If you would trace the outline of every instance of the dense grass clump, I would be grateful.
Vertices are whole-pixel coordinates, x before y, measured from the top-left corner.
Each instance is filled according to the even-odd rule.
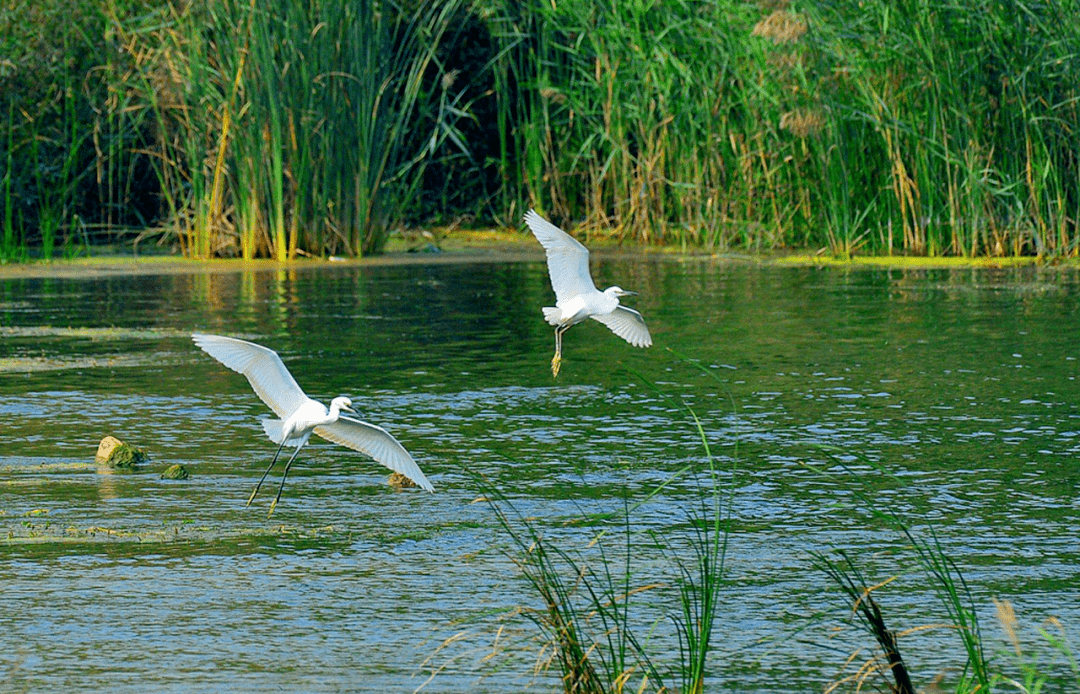
[[[93,0],[42,0],[30,3],[6,3],[0,9],[0,141],[0,259],[26,258],[30,248],[47,259],[60,249],[72,253],[79,244],[110,242],[130,228],[143,227],[156,216],[156,185],[145,160],[136,153],[141,140],[140,121],[125,112],[131,104],[111,88],[109,75],[124,72],[130,64],[112,29],[114,21],[106,16],[101,3]],[[116,0],[114,14],[123,22],[144,12],[149,0]]]
[[[536,58],[515,63],[521,81],[532,85],[519,132],[525,195],[555,216],[578,220],[641,240],[740,248],[826,247],[837,253],[990,254],[1075,254],[1080,216],[1080,88],[1075,76],[1080,73],[1080,8],[1074,0],[1028,5],[1017,2],[803,2],[758,4],[739,2],[599,3],[570,0],[555,5],[537,4],[515,25]]]
[[[118,239],[131,227],[149,228],[187,255],[288,256],[377,252],[394,227],[430,221],[517,225],[524,210],[536,206],[558,222],[642,242],[756,250],[795,248],[850,253],[1074,256],[1080,243],[1080,0],[1035,3],[944,0],[642,2],[451,0],[282,2],[270,7],[248,1],[46,0],[0,10],[6,57],[0,64],[0,116],[7,126],[0,145],[0,251],[3,257]]]
[[[454,111],[447,107],[454,80],[433,65],[436,48],[459,4],[453,1],[422,2],[408,12],[370,0],[316,4],[297,0],[266,6],[241,0],[169,8],[160,22],[147,22],[130,33],[130,46],[141,46],[135,85],[154,114],[158,134],[151,146],[169,219],[186,254],[195,256],[232,255],[291,258],[300,253],[368,253],[381,249],[391,224],[399,220],[417,194],[428,151],[453,132]],[[427,119],[427,130],[418,141],[414,128]]]

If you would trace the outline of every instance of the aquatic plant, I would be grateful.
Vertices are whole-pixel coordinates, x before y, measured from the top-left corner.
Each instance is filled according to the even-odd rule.
[[[990,669],[972,592],[960,569],[945,551],[931,522],[925,522],[929,540],[915,533],[910,525],[897,513],[883,508],[868,494],[851,484],[845,485],[865,510],[903,536],[927,578],[947,617],[946,626],[959,636],[966,658],[961,678],[962,686],[985,689],[990,683]],[[844,594],[853,601],[853,610],[869,633],[875,638],[885,656],[885,664],[868,663],[855,677],[858,681],[881,670],[891,671],[899,688],[913,691],[909,674],[901,656],[894,632],[886,629],[880,608],[873,599],[872,592],[889,581],[870,586],[850,557],[843,554],[838,562],[819,552],[813,554],[818,566],[839,586]],[[833,458],[839,469],[851,474],[847,466],[829,449],[820,449]],[[807,465],[809,469],[824,477],[835,473]]]
[[[145,226],[154,191],[145,189],[140,156],[134,151],[140,125],[118,93],[111,91],[110,75],[124,73],[126,66],[111,34],[103,3],[92,0],[43,0],[33,3],[8,3],[0,12],[0,34],[3,38],[4,57],[0,62],[0,111],[6,127],[0,146],[0,254],[12,255],[3,249],[18,248],[20,258],[32,251],[49,258],[57,249],[70,256],[78,244],[111,242],[133,225]],[[150,0],[112,0],[121,22],[139,14]]]
[[[14,180],[13,164],[14,160],[14,104],[9,102],[7,125],[6,163],[4,176],[0,184],[3,188],[3,216],[0,228],[0,261],[16,260],[26,256],[26,249],[25,240],[17,238],[17,234],[14,222],[14,212],[15,202],[12,191]]]
[[[519,514],[507,499],[491,489],[491,506],[500,524],[522,554],[513,558],[526,580],[542,601],[542,608],[523,610],[543,634],[562,675],[561,680],[564,692],[610,692],[615,682],[627,682],[639,667],[645,669],[644,680],[652,673],[654,681],[660,681],[628,624],[627,613],[631,595],[637,591],[630,586],[630,572],[626,570],[618,580],[610,573],[603,544],[599,544],[602,560],[599,574],[585,561],[549,542],[539,527]],[[602,625],[599,636],[589,625],[589,616],[598,616]]]
[[[519,118],[512,145],[524,154],[517,196],[561,219],[583,220],[588,228],[641,241],[742,248],[823,247],[838,255],[861,253],[1074,255],[1080,238],[1080,163],[1074,141],[1080,125],[1080,96],[1074,76],[1080,64],[1076,0],[1031,6],[1016,2],[818,2],[765,4],[672,2],[604,4],[573,0],[504,11],[502,68],[524,94],[506,94],[521,104],[503,106],[504,119]]]
[[[109,454],[104,462],[107,467],[121,469],[133,469],[150,460],[144,449],[124,443],[119,443]]]
[[[860,687],[873,675],[888,673],[895,679],[895,685],[889,688],[899,694],[916,694],[898,645],[898,635],[887,627],[880,607],[873,597],[872,592],[890,581],[885,581],[872,586],[866,581],[854,561],[843,551],[837,561],[819,552],[811,552],[817,568],[829,576],[851,602],[853,615],[857,616],[864,629],[875,639],[886,661],[881,664],[875,656],[860,667],[855,674],[831,685],[827,691],[831,691],[850,680]]]
[[[172,464],[160,474],[160,479],[179,480],[189,480],[190,474],[184,466],[179,464]]]
[[[631,525],[632,513],[696,465],[688,465],[633,504],[625,499],[622,514],[598,517],[582,515],[582,521],[591,522],[619,519],[623,543],[620,555],[611,555],[606,543],[609,529],[601,530],[588,544],[599,555],[591,560],[583,552],[561,549],[536,522],[523,516],[504,493],[482,479],[476,479],[501,526],[518,550],[511,557],[542,604],[542,608],[522,610],[542,632],[562,675],[561,680],[565,692],[622,692],[637,680],[634,690],[703,692],[713,646],[712,639],[724,580],[730,508],[722,508],[719,475],[702,425],[693,410],[680,399],[673,399],[644,378],[642,382],[690,416],[704,447],[711,484],[698,486],[697,508],[688,513],[687,523],[693,530],[687,542],[694,557],[689,562],[675,551],[667,550],[678,573],[679,613],[670,615],[679,643],[679,659],[671,670],[651,654],[646,643],[638,638],[630,609],[632,596],[664,587],[659,582],[637,583]],[[677,690],[666,683],[676,679],[681,685]],[[661,547],[668,544],[663,538],[652,537]]]
[[[1042,640],[1033,646],[1025,646],[1021,637],[1021,623],[1010,601],[995,599],[996,616],[1010,646],[1012,663],[1018,673],[1013,675],[998,671],[991,676],[991,687],[1000,683],[1020,691],[1032,693],[1042,691],[1045,687],[1063,691],[1067,688],[1080,691],[1080,666],[1069,641],[1064,625],[1055,617],[1050,618],[1037,630]],[[1063,660],[1065,667],[1052,674],[1049,665],[1039,661],[1040,656]]]
[[[1055,618],[1047,619],[1047,626],[1037,629],[1043,641],[1025,649],[1021,642],[1019,621],[1010,601],[994,599],[997,619],[1013,651],[1010,661],[993,663],[981,651],[983,642],[979,642],[977,661],[968,663],[955,687],[957,694],[969,694],[999,690],[998,685],[1006,685],[1008,690],[1031,693],[1040,692],[1048,685],[1059,687],[1080,686],[1080,668],[1069,644],[1064,626]],[[893,682],[885,682],[888,689],[899,694],[914,694],[917,690],[899,649],[899,638],[916,632],[943,628],[962,632],[966,628],[951,623],[920,626],[898,632],[887,627],[881,606],[873,597],[874,592],[882,589],[895,579],[890,578],[871,585],[849,554],[840,551],[838,559],[831,558],[820,552],[811,552],[816,567],[823,572],[842,590],[852,615],[857,618],[864,631],[875,639],[880,650],[860,665],[854,673],[831,683],[825,691],[834,692],[849,684],[857,692],[867,687],[874,676],[892,677]],[[1065,661],[1067,671],[1039,662],[1039,654]],[[941,690],[944,673],[939,673],[930,684]],[[848,661],[854,661],[857,654],[852,654]],[[980,680],[980,670],[985,679]]]

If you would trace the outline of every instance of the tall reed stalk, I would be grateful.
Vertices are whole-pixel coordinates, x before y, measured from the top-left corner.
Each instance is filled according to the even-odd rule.
[[[0,183],[3,187],[3,217],[0,229],[0,260],[17,260],[25,249],[18,239],[14,221],[14,213],[15,201],[12,193],[12,189],[15,176],[14,171],[14,102],[9,102],[7,122],[7,134],[5,152],[5,167],[3,179]]]
[[[377,252],[392,226],[490,209],[492,218],[516,225],[524,205],[614,237],[686,247],[825,250],[843,256],[859,253],[1076,256],[1080,248],[1080,51],[1080,0],[1025,3],[1020,0],[855,0],[755,3],[732,0],[493,2],[434,0],[283,1],[271,7],[245,0],[170,3],[153,0],[39,0],[0,12],[0,32],[12,34],[14,51],[0,67],[0,104],[14,105],[14,158],[8,176],[13,221],[36,246],[78,227],[106,229],[143,222],[167,227],[185,254],[273,257]],[[454,45],[468,45],[471,63],[439,51],[452,24]],[[451,161],[425,180],[432,159]]]
[[[916,690],[900,651],[897,633],[887,627],[881,608],[873,596],[873,592],[889,581],[874,586],[866,581],[855,562],[846,553],[840,552],[840,559],[833,559],[820,552],[811,552],[817,568],[830,577],[850,602],[852,614],[857,617],[865,630],[876,640],[884,657],[884,663],[878,663],[876,657],[860,668],[857,674],[850,678],[860,689],[874,674],[889,674],[895,683],[889,685],[890,690],[900,694],[915,694]]]

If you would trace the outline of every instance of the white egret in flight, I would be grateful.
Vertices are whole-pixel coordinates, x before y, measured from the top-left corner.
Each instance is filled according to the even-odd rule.
[[[246,376],[255,392],[281,419],[262,419],[264,431],[278,447],[273,459],[248,499],[250,505],[268,474],[275,464],[283,447],[287,444],[296,446],[296,450],[286,463],[277,495],[270,507],[269,517],[279,501],[288,472],[300,450],[308,441],[313,432],[323,438],[368,455],[391,470],[402,474],[430,493],[433,488],[409,453],[393,436],[380,427],[355,419],[342,416],[342,411],[356,414],[348,397],[335,397],[329,407],[308,397],[298,385],[278,355],[271,349],[239,339],[207,334],[193,334],[192,338],[196,345],[227,367]]]
[[[637,294],[614,285],[602,291],[596,288],[589,271],[589,251],[575,239],[543,218],[533,210],[528,210],[523,219],[546,251],[548,268],[552,286],[557,298],[556,307],[544,307],[542,311],[547,322],[555,328],[556,349],[551,365],[553,375],[557,377],[561,366],[562,355],[562,335],[568,328],[589,318],[600,322],[635,347],[649,347],[653,342],[643,318],[639,312],[621,305],[618,298]]]

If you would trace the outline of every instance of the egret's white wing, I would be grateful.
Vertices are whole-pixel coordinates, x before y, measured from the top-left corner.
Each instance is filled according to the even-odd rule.
[[[227,367],[246,376],[256,394],[281,418],[286,419],[308,399],[277,354],[271,349],[239,339],[207,334],[193,334],[192,338],[196,345]]]
[[[532,209],[525,214],[524,219],[534,235],[546,250],[548,268],[552,286],[560,303],[565,302],[580,294],[596,290],[589,271],[589,251],[575,239],[543,218]]]
[[[649,347],[653,343],[650,334],[643,318],[638,311],[620,305],[611,313],[603,315],[591,315],[592,318],[604,324],[617,335],[636,347]]]
[[[325,439],[368,455],[384,466],[407,477],[427,491],[433,492],[433,487],[409,453],[393,436],[380,427],[347,417],[341,417],[335,423],[315,427],[314,433]]]

